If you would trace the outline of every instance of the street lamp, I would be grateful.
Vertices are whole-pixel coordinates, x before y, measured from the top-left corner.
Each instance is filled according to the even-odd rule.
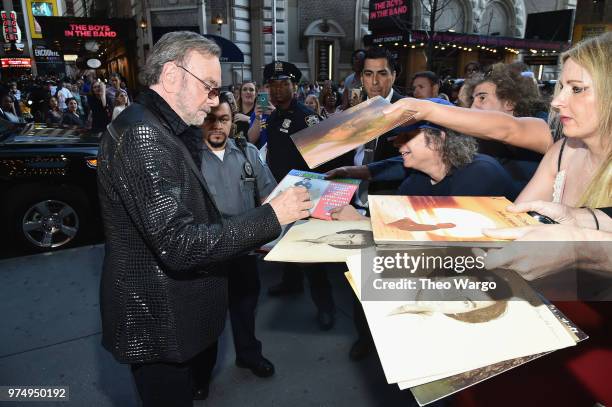
[[[213,19],[213,24],[217,24],[218,26],[219,35],[221,35],[222,27],[223,23],[224,25],[224,20],[222,16],[220,14],[216,14],[218,15]]]

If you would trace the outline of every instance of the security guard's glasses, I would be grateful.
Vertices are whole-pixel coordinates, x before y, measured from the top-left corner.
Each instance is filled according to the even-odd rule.
[[[219,97],[220,93],[220,88],[214,87],[203,80],[199,78],[187,69],[184,67],[180,65],[175,65],[178,67],[182,69],[204,85],[205,88],[208,93],[208,97],[209,99],[213,99]]]

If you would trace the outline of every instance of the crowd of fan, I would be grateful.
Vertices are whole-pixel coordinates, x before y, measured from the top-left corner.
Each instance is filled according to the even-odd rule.
[[[98,78],[93,72],[75,79],[65,77],[59,79],[56,75],[28,76],[24,75],[17,80],[11,82],[0,84],[0,117],[12,123],[24,123],[29,122],[44,123],[54,127],[91,129],[95,131],[101,131],[124,109],[129,105],[131,99],[129,95],[125,79],[117,73],[112,73],[104,78]]]

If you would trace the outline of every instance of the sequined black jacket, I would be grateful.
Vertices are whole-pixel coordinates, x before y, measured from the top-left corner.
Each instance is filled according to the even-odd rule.
[[[104,346],[122,363],[185,362],[215,341],[223,329],[227,306],[227,283],[222,261],[253,249],[276,238],[280,233],[280,226],[271,205],[264,205],[239,216],[223,219],[209,193],[196,163],[199,150],[193,152],[195,141],[177,136],[185,132],[187,126],[157,93],[148,89],[114,121],[102,138],[98,158],[98,182],[100,203],[106,237],[105,255],[101,285],[101,309]]]

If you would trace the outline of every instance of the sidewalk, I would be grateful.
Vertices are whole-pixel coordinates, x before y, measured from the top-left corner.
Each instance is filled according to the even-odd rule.
[[[103,253],[103,245],[77,248],[55,253],[0,260],[0,313],[4,318],[0,334],[0,385],[70,386],[70,402],[41,402],[36,405],[109,407],[114,406],[137,406],[137,396],[128,367],[117,363],[101,345],[101,330],[99,312],[99,283]],[[263,345],[264,355],[276,365],[276,375],[267,379],[257,378],[247,370],[234,367],[234,353],[229,322],[221,339],[218,360],[208,400],[194,403],[195,407],[210,406],[355,406],[397,406],[408,407],[416,405],[409,391],[399,391],[396,385],[387,385],[376,354],[357,364],[349,360],[348,351],[356,335],[352,323],[352,294],[341,273],[330,275],[337,307],[337,324],[331,331],[321,332],[316,324],[314,307],[307,292],[290,298],[273,299],[266,295],[267,287],[280,280],[280,274],[274,264],[264,262],[261,271],[262,289],[257,318],[257,334]],[[0,402],[0,407],[23,404]]]

